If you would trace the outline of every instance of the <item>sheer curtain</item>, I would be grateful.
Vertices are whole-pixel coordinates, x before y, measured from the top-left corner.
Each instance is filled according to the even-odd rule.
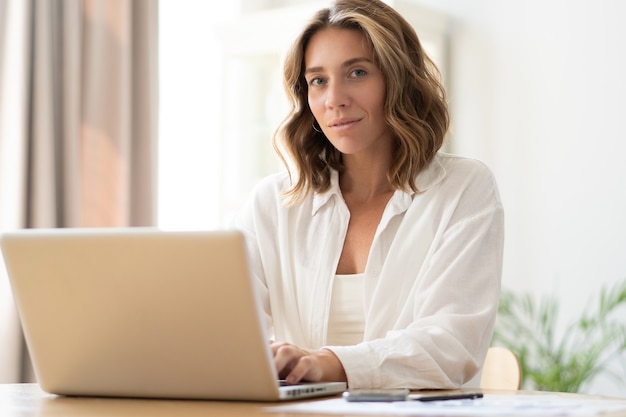
[[[78,227],[147,226],[154,224],[155,174],[157,139],[157,2],[153,0],[0,0],[0,231],[29,227]],[[5,270],[0,260],[0,382],[14,382],[32,379]]]

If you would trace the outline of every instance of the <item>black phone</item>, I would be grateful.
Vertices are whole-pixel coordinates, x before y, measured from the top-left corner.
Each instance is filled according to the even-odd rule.
[[[409,389],[403,388],[396,388],[394,389],[350,389],[344,392],[343,396],[346,401],[355,402],[383,402],[406,401],[410,392]]]

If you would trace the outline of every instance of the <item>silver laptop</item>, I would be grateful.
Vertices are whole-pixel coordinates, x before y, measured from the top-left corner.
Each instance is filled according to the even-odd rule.
[[[0,244],[37,378],[43,390],[59,395],[272,401],[327,395],[343,392],[345,383],[321,383],[280,386],[274,365],[261,309],[249,271],[243,236],[237,231],[170,232],[141,228],[121,229],[34,229],[0,234]]]

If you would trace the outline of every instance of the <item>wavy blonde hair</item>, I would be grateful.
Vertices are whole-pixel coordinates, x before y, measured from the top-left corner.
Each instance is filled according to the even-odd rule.
[[[294,42],[285,59],[283,79],[286,92],[291,103],[290,111],[274,135],[274,147],[291,174],[287,158],[291,160],[297,172],[296,180],[286,193],[291,202],[299,201],[310,191],[324,192],[330,187],[331,169],[342,171],[343,167],[342,155],[323,134],[313,128],[314,118],[308,104],[308,87],[304,76],[305,64],[305,51],[312,36],[319,31],[329,27],[356,30],[363,34],[372,49],[375,61],[384,75],[386,83],[385,111],[386,121],[394,138],[392,162],[387,173],[388,179],[393,188],[418,191],[415,182],[416,175],[430,162],[441,147],[449,125],[449,118],[445,94],[438,69],[424,51],[415,30],[397,11],[379,0],[337,0],[329,7],[318,11]]]

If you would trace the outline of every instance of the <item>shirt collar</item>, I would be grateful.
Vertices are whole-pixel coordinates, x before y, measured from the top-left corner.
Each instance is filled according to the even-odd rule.
[[[429,164],[417,175],[416,184],[419,193],[425,192],[441,181],[446,176],[446,171],[441,161],[441,157],[438,153]],[[329,202],[333,196],[342,197],[339,185],[339,176],[337,170],[331,170],[330,187],[324,192],[314,194],[312,209],[312,215],[316,214],[318,210]],[[406,191],[396,190],[392,198],[392,203],[396,210],[403,211],[409,207],[415,194],[412,190]]]
[[[327,204],[330,199],[335,195],[340,198],[342,198],[341,191],[339,185],[339,180],[338,171],[334,170],[331,170],[330,186],[329,189],[321,193],[315,193],[314,195],[312,209],[312,215],[315,215],[320,208]]]

